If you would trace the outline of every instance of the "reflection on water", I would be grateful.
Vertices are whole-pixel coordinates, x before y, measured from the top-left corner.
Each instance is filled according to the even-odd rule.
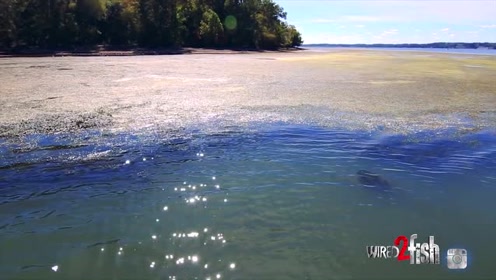
[[[171,135],[109,135],[96,133],[83,135],[30,135],[19,141],[4,140],[0,144],[0,273],[6,278],[56,279],[332,279],[375,277],[400,279],[409,275],[428,278],[451,277],[490,277],[492,270],[491,251],[485,242],[496,233],[496,210],[492,200],[496,193],[496,136],[490,132],[453,136],[436,133],[408,136],[384,136],[303,126],[275,125],[248,132],[232,130],[224,133]],[[417,233],[422,241],[433,234],[443,253],[450,247],[463,246],[474,256],[467,272],[454,274],[444,265],[412,266],[392,260],[371,260],[366,257],[365,246],[379,244],[392,245],[395,236]],[[369,170],[385,178],[391,186],[390,191],[362,186],[356,178],[357,170]]]

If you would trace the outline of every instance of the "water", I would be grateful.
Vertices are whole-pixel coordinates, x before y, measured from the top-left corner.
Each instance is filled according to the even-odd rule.
[[[389,51],[417,52],[443,53],[450,54],[456,54],[479,55],[487,55],[496,56],[496,49],[464,49],[442,48],[384,48],[376,47],[366,48],[352,47],[348,47],[344,49],[366,50]],[[343,49],[343,47],[330,47],[320,46],[316,47],[310,46],[304,46],[304,48],[314,51],[327,52],[331,49]]]
[[[462,55],[436,56],[431,60],[417,53],[341,52],[323,57],[313,53],[261,53],[246,55],[198,55],[145,57],[41,58],[10,58],[0,62],[0,153],[0,279],[209,279],[325,279],[486,278],[493,277],[492,250],[489,241],[496,233],[495,188],[496,144],[493,78],[496,68],[492,57],[477,58]],[[441,265],[413,265],[395,260],[368,259],[366,245],[392,245],[396,236],[418,234],[418,243],[424,243],[433,235],[441,250]],[[459,272],[447,269],[445,255],[449,247],[469,250],[469,267]],[[376,173],[389,182],[390,189],[360,185],[356,172],[362,170]]]
[[[258,123],[248,127],[223,127],[212,133],[192,128],[158,133],[147,131],[140,133],[90,131],[50,135],[31,134],[16,140],[0,139],[0,274],[7,279],[208,279],[326,279],[378,278],[400,279],[415,277],[421,279],[457,278],[476,279],[493,277],[492,247],[488,242],[496,233],[496,207],[493,202],[496,195],[496,135],[493,130],[464,134],[441,130],[404,135],[392,135],[289,123]],[[431,234],[441,249],[441,265],[412,265],[394,260],[367,259],[367,245],[391,245],[398,235],[408,236],[418,234],[417,242],[427,242]],[[364,187],[357,181],[356,172],[363,169],[380,174],[393,186],[389,192]],[[446,266],[446,249],[463,247],[469,251],[469,267],[462,271],[449,270]]]

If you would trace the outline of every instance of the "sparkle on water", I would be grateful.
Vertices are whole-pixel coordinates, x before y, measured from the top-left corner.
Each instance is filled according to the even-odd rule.
[[[281,124],[247,131],[229,128],[229,132],[178,137],[139,135],[139,144],[121,142],[131,136],[91,134],[87,135],[29,136],[20,143],[0,142],[1,165],[0,230],[0,273],[4,278],[69,279],[81,278],[172,279],[312,279],[386,277],[398,279],[405,275],[415,275],[421,278],[473,277],[480,278],[492,276],[491,248],[485,243],[496,234],[494,199],[496,195],[496,137],[493,131],[462,135],[439,131],[417,135],[401,136]],[[369,260],[364,246],[379,244],[392,245],[395,236],[417,233],[419,242],[427,242],[429,235],[433,235],[442,252],[453,246],[463,246],[476,259],[464,274],[451,274],[446,265],[415,267],[392,261]],[[363,169],[378,173],[389,181],[392,188],[389,192],[364,187],[357,181],[356,172]],[[89,138],[103,139],[100,144],[81,146],[76,144]],[[68,139],[76,143],[70,148],[52,148]]]

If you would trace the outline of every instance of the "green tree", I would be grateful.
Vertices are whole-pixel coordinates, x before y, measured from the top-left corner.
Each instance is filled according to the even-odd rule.
[[[102,37],[100,27],[105,14],[105,8],[100,0],[78,0],[76,3],[75,10],[76,18],[79,28],[79,36],[78,40],[80,44],[89,44],[91,45],[100,42]]]
[[[130,34],[128,23],[124,15],[124,5],[119,2],[108,2],[106,8],[105,25],[105,39],[107,43],[119,45],[129,43],[130,38]]]
[[[175,45],[180,41],[178,37],[179,31],[179,26],[177,18],[177,0],[140,0],[140,16],[142,27],[141,25],[140,43],[151,46],[171,46]]]
[[[181,43],[189,46],[198,47],[202,45],[200,33],[200,24],[203,18],[203,11],[201,7],[201,3],[197,0],[186,0],[181,2],[178,6],[178,10],[177,17],[179,29],[179,36],[181,39]]]
[[[290,41],[290,45],[288,46],[295,47],[299,46],[303,44],[303,41],[301,35],[297,29],[293,26],[292,25],[290,26],[289,27]]]
[[[137,43],[141,29],[142,24],[141,23],[139,10],[140,6],[139,0],[120,0],[123,6],[122,17],[126,24],[129,38],[129,43]]]
[[[203,14],[203,17],[200,23],[199,33],[200,37],[204,44],[208,47],[218,46],[222,39],[224,33],[224,29],[222,24],[217,14],[211,9],[207,9]]]
[[[212,47],[240,47],[273,48],[296,46],[302,43],[301,35],[294,27],[286,24],[286,14],[282,8],[271,0],[0,0],[0,48],[45,47],[67,47],[79,45],[92,45],[105,43],[113,45],[130,44],[159,47],[179,46]]]
[[[18,26],[17,9],[19,9],[17,1],[0,0],[0,47],[5,48],[10,48],[16,45],[18,40]]]

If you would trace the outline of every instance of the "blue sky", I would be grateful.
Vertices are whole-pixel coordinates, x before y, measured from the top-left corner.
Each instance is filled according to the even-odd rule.
[[[358,1],[350,0],[275,0],[288,14],[287,19],[290,24],[295,25],[302,34],[304,43],[417,43],[444,42],[496,42],[496,0],[453,0],[449,1],[421,0],[414,1],[402,0],[391,1],[369,0]]]

